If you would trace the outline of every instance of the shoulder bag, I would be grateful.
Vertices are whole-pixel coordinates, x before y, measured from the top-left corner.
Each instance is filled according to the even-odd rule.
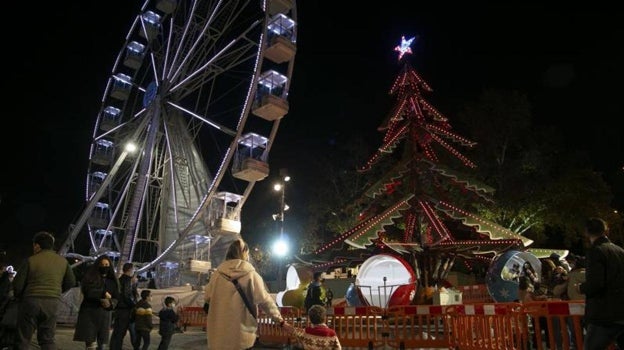
[[[240,285],[237,279],[232,279],[231,281],[234,285],[241,296],[248,310],[254,318],[257,318],[256,313],[258,311],[254,312],[255,307],[253,307],[247,298]]]

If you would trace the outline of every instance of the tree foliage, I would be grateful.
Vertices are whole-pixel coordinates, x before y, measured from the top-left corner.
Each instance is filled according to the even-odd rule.
[[[586,154],[566,151],[559,131],[551,127],[533,124],[530,104],[527,97],[519,92],[495,90],[486,90],[476,102],[468,104],[458,116],[472,138],[479,143],[473,155],[478,165],[477,176],[496,189],[495,205],[480,207],[480,214],[516,232],[532,238],[539,244],[569,246],[581,238],[583,223],[588,216],[600,216],[611,222],[613,236],[621,236],[621,218],[613,213],[611,190],[600,174],[594,171]],[[549,236],[562,237],[564,241],[549,242]]]
[[[301,248],[300,253],[305,254],[313,251],[336,235],[348,230],[356,223],[360,210],[360,197],[367,186],[369,180],[374,179],[377,173],[360,174],[357,170],[371,153],[370,147],[371,143],[366,141],[366,137],[360,134],[354,134],[340,142],[333,143],[317,157],[310,160],[319,171],[312,174],[307,181],[315,184],[314,189],[309,195],[306,209],[308,216],[303,230],[307,233],[300,241]]]
[[[591,216],[600,216],[610,223],[612,240],[623,241],[622,218],[613,209],[610,204],[613,198],[611,189],[600,174],[593,169],[589,157],[583,153],[566,151],[560,131],[554,128],[533,123],[530,103],[526,95],[515,91],[487,90],[478,99],[467,104],[457,116],[458,128],[478,144],[470,156],[478,166],[473,176],[496,190],[494,204],[483,204],[476,201],[472,204],[480,215],[501,225],[535,240],[535,246],[551,248],[568,248],[581,241],[584,221]],[[311,159],[321,171],[310,175],[315,177],[307,180],[316,185],[309,199],[307,209],[308,215],[305,232],[300,243],[302,253],[312,251],[354,225],[361,209],[359,199],[370,180],[378,178],[380,174],[372,172],[360,174],[356,170],[371,152],[370,144],[362,134],[337,143],[317,158]],[[461,201],[462,193],[453,193]],[[386,168],[392,164],[389,158]]]

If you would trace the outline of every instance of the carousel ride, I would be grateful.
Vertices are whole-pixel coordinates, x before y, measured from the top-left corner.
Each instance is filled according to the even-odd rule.
[[[474,180],[459,168],[476,168],[475,164],[460,152],[460,148],[473,148],[476,144],[453,131],[449,119],[425,99],[424,94],[432,91],[431,87],[405,59],[415,38],[408,39],[404,37],[396,48],[402,68],[389,91],[396,101],[378,130],[384,133],[382,143],[360,170],[363,174],[376,167],[382,167],[381,176],[349,207],[356,208],[352,228],[338,235],[310,254],[297,256],[300,264],[314,270],[324,270],[339,267],[360,266],[354,285],[347,292],[346,301],[353,306],[365,305],[382,307],[411,304],[432,304],[432,294],[441,287],[449,287],[448,276],[452,269],[459,266],[469,270],[477,264],[488,269],[488,289],[501,301],[512,298],[518,289],[502,282],[517,283],[515,279],[505,280],[502,268],[529,261],[538,266],[540,256],[527,251],[533,241],[475,214],[470,210],[472,202],[492,203],[493,189]],[[564,257],[567,251],[558,251]]]
[[[271,0],[256,2],[220,1],[146,0],[130,23],[130,28],[112,68],[94,124],[85,179],[84,208],[69,230],[68,236],[58,252],[78,265],[107,254],[119,268],[126,262],[134,263],[139,274],[150,273],[159,288],[197,282],[209,269],[222,261],[229,243],[240,236],[242,209],[255,184],[269,175],[268,156],[282,119],[289,111],[288,96],[296,50],[296,8],[293,0]]]

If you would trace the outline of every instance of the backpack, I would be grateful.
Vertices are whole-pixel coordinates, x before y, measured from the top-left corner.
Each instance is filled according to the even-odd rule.
[[[321,287],[312,283],[310,283],[307,289],[307,291],[304,303],[305,308],[306,312],[312,306],[319,303],[321,291],[320,289]]]

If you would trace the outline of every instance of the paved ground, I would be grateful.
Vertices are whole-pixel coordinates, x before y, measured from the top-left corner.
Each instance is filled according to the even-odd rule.
[[[184,333],[174,335],[170,345],[169,350],[207,350],[206,333],[198,329],[189,329]],[[57,328],[57,333],[56,337],[58,350],[85,350],[85,345],[81,342],[73,341],[74,328],[69,326],[59,325]],[[150,350],[156,350],[161,337],[155,331],[152,332]],[[268,346],[263,348],[253,348],[261,350],[290,349],[286,347]],[[123,350],[133,350],[128,337],[126,335]],[[363,350],[366,348],[349,348],[343,347],[344,350]],[[39,349],[39,346],[32,346],[31,349]]]
[[[207,346],[206,333],[198,329],[189,329],[184,333],[174,335],[170,345],[169,350],[207,350]],[[59,325],[57,328],[57,333],[56,337],[58,350],[85,350],[85,345],[81,342],[73,341],[74,328],[69,326]],[[150,350],[156,350],[160,341],[160,337],[156,331],[152,332]],[[133,349],[130,343],[128,335],[124,339],[124,345],[123,350],[131,350]],[[285,347],[269,346],[271,347],[257,348],[261,350],[289,349]],[[357,350],[365,348],[342,348],[346,350]],[[32,349],[39,349],[39,346],[33,346]]]
[[[175,334],[172,339],[169,349],[172,350],[183,349],[187,350],[196,349],[207,349],[206,340],[206,334],[199,329],[195,330],[189,330],[187,332],[180,334]],[[58,350],[85,350],[85,344],[77,341],[73,341],[74,328],[60,325],[57,328],[57,333],[56,337]],[[151,335],[151,343],[149,349],[157,349],[158,345],[160,341],[160,337],[155,330]],[[130,343],[129,337],[127,334],[124,340],[124,350],[131,350],[133,349]]]

